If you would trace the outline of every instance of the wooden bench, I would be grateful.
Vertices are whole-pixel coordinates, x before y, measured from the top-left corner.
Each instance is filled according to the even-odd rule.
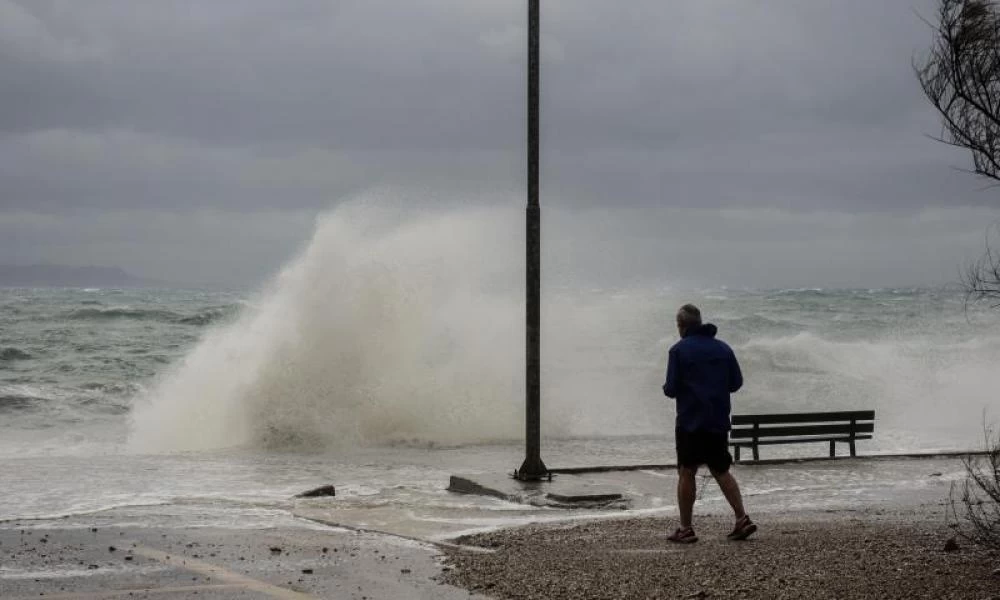
[[[740,461],[740,449],[744,447],[752,448],[753,460],[759,460],[758,446],[762,445],[819,442],[830,442],[830,457],[836,457],[835,444],[841,442],[849,444],[851,457],[856,456],[855,441],[871,439],[874,431],[875,410],[856,411],[743,415],[733,415],[731,420],[730,445],[735,449],[735,461]]]

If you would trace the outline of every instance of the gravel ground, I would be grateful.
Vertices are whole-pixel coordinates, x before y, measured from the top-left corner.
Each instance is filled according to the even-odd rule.
[[[463,537],[459,543],[493,549],[492,553],[449,550],[444,582],[498,598],[567,599],[613,598],[868,599],[875,598],[1000,599],[1000,556],[980,550],[959,539],[957,550],[945,551],[946,541],[954,535],[943,519],[940,505],[890,514],[880,511],[754,516],[761,529],[749,541],[729,543],[724,537],[731,527],[730,518],[696,517],[695,527],[701,541],[690,545],[674,545],[665,539],[678,523],[662,518],[615,519],[558,526],[532,526]]]

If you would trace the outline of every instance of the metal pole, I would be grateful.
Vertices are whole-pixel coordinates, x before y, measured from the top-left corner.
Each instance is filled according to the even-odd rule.
[[[539,149],[540,13],[540,0],[528,0],[528,90],[527,171],[526,246],[526,457],[516,476],[522,480],[538,480],[548,475],[548,471],[540,456],[540,209],[538,197],[539,187]]]

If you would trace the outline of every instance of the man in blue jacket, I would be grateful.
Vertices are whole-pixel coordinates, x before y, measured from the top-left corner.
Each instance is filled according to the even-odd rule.
[[[666,379],[663,389],[665,396],[676,399],[676,448],[679,474],[678,495],[680,526],[668,539],[680,543],[692,543],[698,540],[692,526],[692,514],[696,496],[696,473],[700,465],[706,464],[736,515],[734,530],[727,536],[730,540],[745,540],[758,529],[745,512],[738,483],[729,471],[732,461],[728,446],[728,433],[730,429],[730,394],[740,389],[743,381],[739,364],[731,348],[725,343],[715,338],[717,327],[711,324],[702,324],[701,313],[695,305],[685,304],[677,314],[677,325],[681,340],[670,349]]]

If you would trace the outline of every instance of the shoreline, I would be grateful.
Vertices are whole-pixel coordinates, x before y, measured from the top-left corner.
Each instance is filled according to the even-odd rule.
[[[526,526],[455,538],[456,547],[442,548],[448,564],[440,582],[498,598],[536,599],[635,598],[710,598],[741,599],[802,598],[916,598],[939,599],[994,598],[1000,591],[1000,576],[992,574],[1000,564],[999,554],[977,548],[959,537],[957,550],[945,551],[945,544],[956,533],[945,521],[945,507],[940,503],[909,507],[814,510],[754,514],[760,530],[746,542],[729,542],[724,538],[731,525],[731,515],[699,513],[696,505],[694,525],[700,539],[696,544],[678,545],[665,539],[677,524],[676,518],[652,517],[618,518]],[[488,553],[463,551],[462,545],[490,549]]]
[[[702,540],[692,546],[676,546],[665,540],[675,525],[674,472],[644,470],[576,477],[583,484],[610,484],[627,491],[635,502],[630,510],[566,510],[469,499],[449,494],[421,506],[373,503],[352,495],[287,502],[264,515],[255,515],[257,508],[205,503],[120,508],[65,519],[17,520],[0,523],[0,548],[4,548],[5,564],[0,569],[0,597],[112,598],[131,592],[198,594],[210,598],[241,597],[250,590],[268,589],[271,597],[291,592],[312,597],[423,598],[551,598],[990,598],[1000,592],[1000,579],[992,579],[1000,554],[988,555],[959,540],[958,552],[943,552],[945,541],[954,534],[945,522],[949,486],[963,476],[959,460],[951,459],[830,461],[740,468],[739,477],[759,532],[747,543],[724,541],[732,522],[718,488],[706,480],[695,508],[695,528]]]
[[[910,451],[905,452],[891,451],[876,453],[859,454],[855,456],[831,456],[783,457],[754,460],[733,461],[733,464],[739,466],[767,466],[839,461],[859,461],[907,459],[922,459],[979,457],[987,455],[989,451],[981,450],[944,450]],[[640,464],[606,465],[550,468],[549,472],[554,475],[568,475],[634,471],[643,470],[662,470],[673,469],[677,468],[677,463],[660,463],[658,464]]]

